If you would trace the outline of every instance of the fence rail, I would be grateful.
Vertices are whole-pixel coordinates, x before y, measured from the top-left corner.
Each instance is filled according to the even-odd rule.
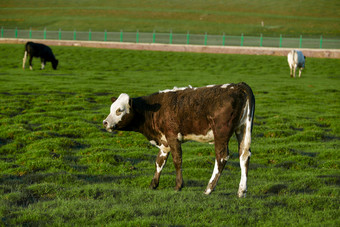
[[[185,34],[174,33],[170,31],[169,33],[156,33],[155,31],[151,33],[135,31],[137,32],[125,32],[121,31],[117,32],[111,32],[105,31],[101,32],[95,31],[63,31],[60,29],[56,31],[50,31],[46,29],[42,30],[30,30],[9,29],[1,28],[1,38],[39,39],[68,40],[91,41],[129,42],[136,43],[149,43],[172,44],[210,45],[213,46],[241,46],[264,47],[295,48],[333,49],[340,49],[340,39],[327,39],[320,36],[320,38],[305,38],[301,35],[300,37],[286,37],[282,35],[279,37],[266,37],[262,35],[258,36],[246,36],[242,34],[239,36],[224,35],[197,34],[190,34],[189,32]]]

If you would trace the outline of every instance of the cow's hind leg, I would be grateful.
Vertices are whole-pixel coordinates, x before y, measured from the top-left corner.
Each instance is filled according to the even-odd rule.
[[[29,64],[30,70],[33,70],[32,64],[33,56],[31,55],[29,59]]]
[[[241,173],[241,178],[238,191],[238,197],[244,197],[246,196],[247,186],[247,181],[249,164],[251,153],[250,149],[251,139],[251,121],[247,116],[247,120],[245,124],[239,127],[240,128],[236,130],[236,135],[238,140],[239,154]]]
[[[160,178],[161,172],[166,163],[167,159],[169,155],[169,152],[166,152],[161,149],[160,150],[156,159],[156,164],[155,162],[156,170],[154,176],[151,182],[150,187],[151,189],[155,189],[157,188],[159,184],[159,180]]]
[[[293,72],[293,76],[295,79],[296,75],[296,71],[297,67],[298,66],[294,65]]]
[[[229,157],[228,142],[226,143],[216,143],[216,139],[215,142],[215,151],[216,155],[214,168],[213,173],[210,179],[207,187],[204,193],[208,195],[209,194],[214,190],[221,174]]]

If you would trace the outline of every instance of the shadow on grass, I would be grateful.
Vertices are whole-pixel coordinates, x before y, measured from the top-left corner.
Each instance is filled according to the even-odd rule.
[[[9,206],[15,205],[16,206],[26,207],[37,202],[42,201],[53,200],[60,196],[64,198],[80,196],[76,194],[86,193],[86,190],[90,190],[93,186],[89,187],[85,185],[94,185],[100,183],[112,183],[119,184],[121,180],[132,179],[136,177],[136,175],[113,176],[105,175],[75,174],[71,174],[64,172],[59,172],[57,173],[40,173],[28,174],[23,176],[3,175],[0,179],[0,192],[6,199],[4,201]],[[99,197],[98,192],[94,195],[90,195],[95,199]]]

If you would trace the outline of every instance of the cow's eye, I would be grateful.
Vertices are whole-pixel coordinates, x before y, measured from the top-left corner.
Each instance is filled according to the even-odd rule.
[[[122,114],[123,110],[123,109],[120,108],[116,110],[116,115],[118,116]]]

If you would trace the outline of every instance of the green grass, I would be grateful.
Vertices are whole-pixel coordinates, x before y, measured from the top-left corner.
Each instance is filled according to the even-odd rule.
[[[285,57],[131,51],[73,47],[51,47],[60,62],[60,69],[53,71],[49,62],[44,70],[39,70],[40,64],[38,59],[34,60],[34,71],[21,69],[24,45],[1,44],[0,52],[0,225],[26,225],[30,226],[49,225],[123,225],[132,225],[148,226],[152,225],[271,226],[339,226],[340,178],[340,127],[339,123],[340,103],[340,60],[308,58],[301,78],[290,79],[288,65]],[[170,157],[162,175],[159,188],[155,190],[147,189],[154,173],[154,163],[158,150],[150,145],[142,135],[131,132],[107,133],[102,126],[102,120],[109,114],[110,97],[125,92],[134,97],[177,86],[219,84],[241,81],[248,83],[253,89],[256,99],[256,106],[252,145],[252,156],[250,164],[247,199],[238,199],[236,194],[240,178],[236,138],[232,138],[230,146],[232,155],[226,166],[215,191],[209,196],[202,194],[213,172],[214,152],[212,145],[190,142],[183,144],[183,174],[185,186],[181,192],[175,192],[175,171]]]
[[[0,26],[7,28],[33,29],[63,30],[94,31],[118,31],[122,30],[126,31],[161,32],[167,32],[171,30],[175,33],[199,33],[235,35],[239,36],[242,32],[246,35],[253,35],[278,36],[282,34],[286,36],[309,36],[340,37],[340,6],[338,0],[303,0],[299,1],[283,0],[240,0],[236,1],[228,0],[224,1],[206,0],[185,1],[181,0],[163,1],[156,0],[138,1],[130,1],[108,0],[103,1],[89,0],[85,1],[65,0],[60,1],[28,0],[24,1],[16,0],[1,0],[0,5]]]

